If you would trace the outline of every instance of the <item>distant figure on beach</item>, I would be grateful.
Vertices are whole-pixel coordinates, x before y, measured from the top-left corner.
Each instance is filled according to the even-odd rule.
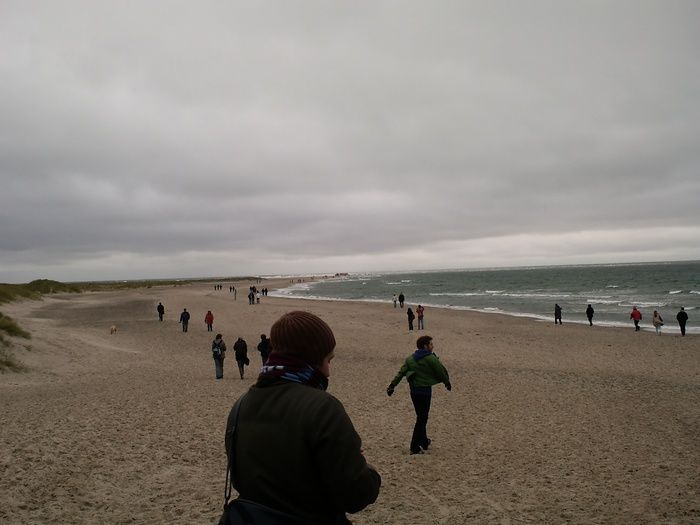
[[[254,303],[255,295],[251,288],[251,290],[249,292],[248,297],[249,305],[253,305]]]
[[[588,305],[586,311],[586,316],[589,322],[589,326],[593,326],[592,320],[594,315],[594,310],[590,303]]]
[[[261,292],[259,291],[257,291],[255,295],[256,299],[256,303],[259,304],[260,304]]]
[[[421,306],[423,305],[418,305],[416,312],[418,324],[418,330],[424,329],[424,307]]]
[[[633,309],[630,314],[630,318],[633,320],[635,327],[635,331],[640,331],[640,328],[639,323],[642,319],[642,315],[640,311],[638,310],[636,306],[633,306]]]
[[[207,331],[211,332],[212,330],[213,332],[213,325],[214,317],[211,311],[212,310],[208,310],[205,316],[204,321],[207,326]]]
[[[416,419],[410,444],[410,454],[420,454],[429,449],[432,440],[427,437],[427,423],[430,409],[432,393],[432,386],[439,383],[444,383],[447,390],[452,391],[448,373],[444,366],[433,352],[432,337],[426,335],[419,338],[416,343],[417,348],[414,353],[407,358],[395,377],[387,388],[387,393],[390,397],[404,376],[409,384],[411,400],[416,414]]]
[[[188,329],[188,323],[190,319],[190,314],[185,308],[181,314],[180,317],[180,321],[179,321],[182,325],[182,331],[187,333]]]
[[[221,334],[217,334],[212,344],[212,351],[215,367],[216,379],[223,379],[223,368],[226,350],[226,346],[224,342]]]
[[[394,307],[395,309],[397,306],[397,298],[396,294],[393,294],[393,298],[392,299]]]
[[[400,293],[399,298],[398,296],[399,303],[401,308],[405,307],[404,306],[405,297],[403,293]]]
[[[555,320],[555,324],[562,324],[562,309],[559,305],[555,303],[554,316]]]
[[[676,317],[677,320],[680,328],[681,334],[683,336],[685,336],[686,332],[686,325],[688,318],[688,314],[685,312],[684,307],[681,307]]]
[[[158,315],[159,317],[159,321],[163,322],[163,318],[165,311],[165,309],[161,302],[159,302],[157,308]]]
[[[381,483],[380,475],[363,457],[361,440],[341,402],[326,392],[335,345],[334,333],[322,319],[308,312],[294,311],[285,314],[272,325],[270,338],[273,349],[255,385],[236,402],[229,415],[226,432],[226,452],[233,470],[229,479],[242,499],[271,507],[290,516],[288,520],[280,519],[277,523],[332,524],[350,524],[344,514],[358,512],[377,499]]]
[[[233,347],[235,355],[235,359],[237,363],[241,379],[244,379],[244,367],[250,364],[249,359],[247,356],[247,343],[243,338],[239,337],[235,343]]]
[[[413,322],[415,318],[415,316],[410,306],[407,310],[407,315],[409,331],[413,331]]]
[[[654,325],[656,332],[657,335],[661,335],[661,327],[662,327],[664,323],[662,318],[657,310],[654,310],[653,315],[652,324]]]
[[[260,352],[262,363],[262,365],[265,365],[271,350],[270,345],[270,339],[267,338],[265,334],[261,334],[261,339],[257,346],[257,350]]]

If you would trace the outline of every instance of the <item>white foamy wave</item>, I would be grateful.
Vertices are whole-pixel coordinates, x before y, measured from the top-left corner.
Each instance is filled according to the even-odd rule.
[[[457,292],[451,293],[444,292],[442,293],[429,293],[430,296],[434,296],[461,297],[478,296],[482,296],[486,295],[484,293],[476,292],[469,292],[461,293]]]
[[[400,283],[409,283],[413,281],[409,279],[405,279],[400,281],[402,282]]]
[[[700,294],[700,291],[692,290],[691,289],[689,293],[692,294]]]
[[[505,292],[505,290],[485,290],[485,293],[490,294],[500,294]]]
[[[565,299],[573,296],[569,294],[559,294],[551,293],[553,294],[541,293],[503,293],[502,295],[507,297],[524,298],[546,298]]]
[[[612,305],[614,304],[616,305],[620,302],[617,300],[606,299],[598,298],[587,298],[586,302],[594,304],[603,304]]]
[[[682,290],[677,290],[675,291],[669,291],[668,293],[671,295],[679,294],[682,293]]]
[[[619,285],[607,285],[606,288],[619,288]]]
[[[385,282],[386,285],[399,285],[403,283],[400,282]]]
[[[669,305],[667,303],[653,302],[632,302],[628,303],[622,302],[620,304],[621,307],[630,307],[636,306],[639,308],[659,308],[664,307]]]

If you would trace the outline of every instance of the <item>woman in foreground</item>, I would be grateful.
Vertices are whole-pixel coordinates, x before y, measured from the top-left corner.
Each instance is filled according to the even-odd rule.
[[[272,351],[257,381],[241,399],[236,423],[235,409],[229,416],[226,434],[226,452],[232,451],[232,484],[242,498],[288,514],[309,525],[348,524],[345,514],[358,512],[377,499],[381,482],[380,476],[362,455],[360,438],[340,401],[325,392],[330,374],[330,361],[334,358],[335,339],[330,327],[318,317],[308,312],[294,311],[284,315],[273,324],[270,335]],[[235,439],[231,439],[235,428]]]

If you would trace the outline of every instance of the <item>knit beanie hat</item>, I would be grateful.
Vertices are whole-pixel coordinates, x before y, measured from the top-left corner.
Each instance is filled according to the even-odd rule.
[[[270,339],[274,351],[283,354],[295,355],[302,358],[310,364],[316,366],[320,365],[324,358],[333,351],[336,343],[333,333],[328,324],[314,314],[303,311],[293,311],[285,314],[274,323],[270,331]]]

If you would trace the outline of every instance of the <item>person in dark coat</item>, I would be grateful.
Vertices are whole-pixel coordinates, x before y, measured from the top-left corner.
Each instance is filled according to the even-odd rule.
[[[260,352],[262,363],[262,365],[265,365],[269,354],[271,350],[270,345],[270,341],[265,334],[261,334],[261,339],[257,346],[257,350]]]
[[[555,324],[562,324],[562,310],[560,306],[561,305],[555,304],[554,316],[555,318]]]
[[[182,325],[182,331],[187,333],[188,329],[188,323],[190,319],[190,313],[185,309],[184,308],[181,314],[180,318],[180,322]]]
[[[688,318],[688,316],[683,307],[682,306],[676,317],[677,320],[681,331],[681,335],[685,337],[686,331],[686,325]]]
[[[407,315],[409,331],[413,331],[413,322],[415,318],[415,316],[410,306],[407,310]]]
[[[223,379],[223,367],[225,356],[226,350],[226,346],[221,334],[217,334],[212,344],[212,356],[215,363],[215,367],[216,379]]]
[[[594,310],[590,303],[588,305],[586,311],[586,315],[589,322],[589,326],[593,326],[592,320],[594,315]]]
[[[322,319],[308,312],[294,311],[284,315],[273,324],[270,333],[272,351],[257,381],[237,403],[240,407],[236,418],[234,406],[228,418],[226,434],[226,454],[232,454],[232,484],[242,498],[293,516],[301,523],[310,525],[333,524],[349,524],[345,514],[358,512],[377,500],[382,479],[373,467],[366,462],[362,452],[362,442],[341,402],[326,391],[336,344],[332,330]]]
[[[398,298],[399,302],[401,308],[403,308],[405,299],[405,297],[403,293],[400,293]]]
[[[165,309],[163,305],[159,302],[158,307],[157,305],[157,310],[159,318],[159,321],[163,322],[163,318],[165,311]]]
[[[239,337],[235,343],[233,347],[235,355],[235,359],[237,363],[241,379],[245,378],[244,377],[244,367],[250,364],[249,360],[247,356],[247,343],[243,338]]]

